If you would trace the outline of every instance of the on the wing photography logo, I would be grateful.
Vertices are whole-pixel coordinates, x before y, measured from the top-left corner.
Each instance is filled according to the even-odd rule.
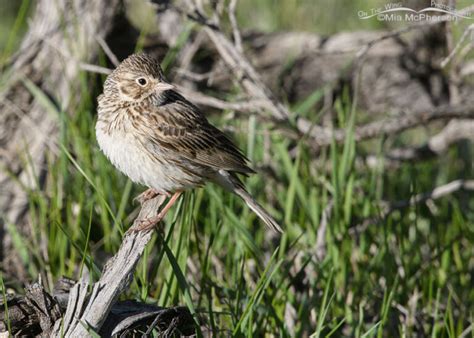
[[[427,7],[420,10],[416,10],[406,7],[404,7],[402,2],[394,3],[387,3],[384,7],[372,8],[368,10],[359,10],[358,13],[359,18],[364,20],[372,18],[382,21],[394,21],[398,22],[405,21],[411,22],[428,21],[456,21],[460,19],[470,19],[471,17],[461,12],[460,12],[448,5],[431,0],[430,7]]]

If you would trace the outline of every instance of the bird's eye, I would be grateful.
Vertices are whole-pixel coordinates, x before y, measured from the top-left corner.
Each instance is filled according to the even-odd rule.
[[[141,86],[145,86],[147,84],[147,80],[145,78],[141,77],[136,80],[139,85]]]

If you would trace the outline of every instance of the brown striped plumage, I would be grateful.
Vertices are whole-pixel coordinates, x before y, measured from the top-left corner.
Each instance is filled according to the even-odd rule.
[[[175,201],[181,191],[203,185],[208,181],[213,181],[242,197],[252,210],[273,230],[282,231],[277,223],[246,191],[236,174],[249,174],[254,172],[248,165],[248,160],[229,138],[217,128],[211,125],[199,109],[174,90],[173,86],[165,82],[161,68],[156,60],[145,54],[134,54],[122,62],[107,79],[104,84],[104,92],[98,97],[98,121],[96,125],[97,139],[102,150],[116,167],[136,182],[147,186],[157,193],[169,195],[175,193],[169,204]],[[141,228],[149,229],[158,219],[154,219]],[[166,205],[166,210],[172,205]]]

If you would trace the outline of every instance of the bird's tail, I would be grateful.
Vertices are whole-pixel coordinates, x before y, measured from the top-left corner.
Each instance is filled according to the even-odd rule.
[[[244,185],[234,173],[223,170],[219,170],[218,174],[213,178],[215,182],[219,184],[226,189],[236,194],[243,199],[252,211],[271,229],[279,233],[283,233],[283,231],[279,224],[275,220],[245,189]]]
[[[253,212],[271,229],[279,233],[283,233],[283,231],[279,224],[275,220],[247,191],[242,187],[238,186],[234,190],[235,193],[242,198]]]

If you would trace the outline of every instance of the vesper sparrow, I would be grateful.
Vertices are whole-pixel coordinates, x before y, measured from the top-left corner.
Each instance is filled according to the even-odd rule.
[[[159,194],[172,197],[156,217],[144,220],[133,230],[149,230],[159,222],[184,190],[204,185],[207,181],[211,181],[240,196],[253,211],[273,230],[282,232],[280,226],[269,214],[245,189],[237,174],[247,175],[255,172],[247,164],[248,160],[226,135],[209,123],[200,110],[176,91],[174,86],[165,81],[160,65],[154,58],[145,54],[133,54],[123,61],[107,78],[104,85],[104,92],[98,98],[98,120],[96,126],[96,136],[101,149],[113,164],[133,181],[150,187],[142,196],[145,200]]]

